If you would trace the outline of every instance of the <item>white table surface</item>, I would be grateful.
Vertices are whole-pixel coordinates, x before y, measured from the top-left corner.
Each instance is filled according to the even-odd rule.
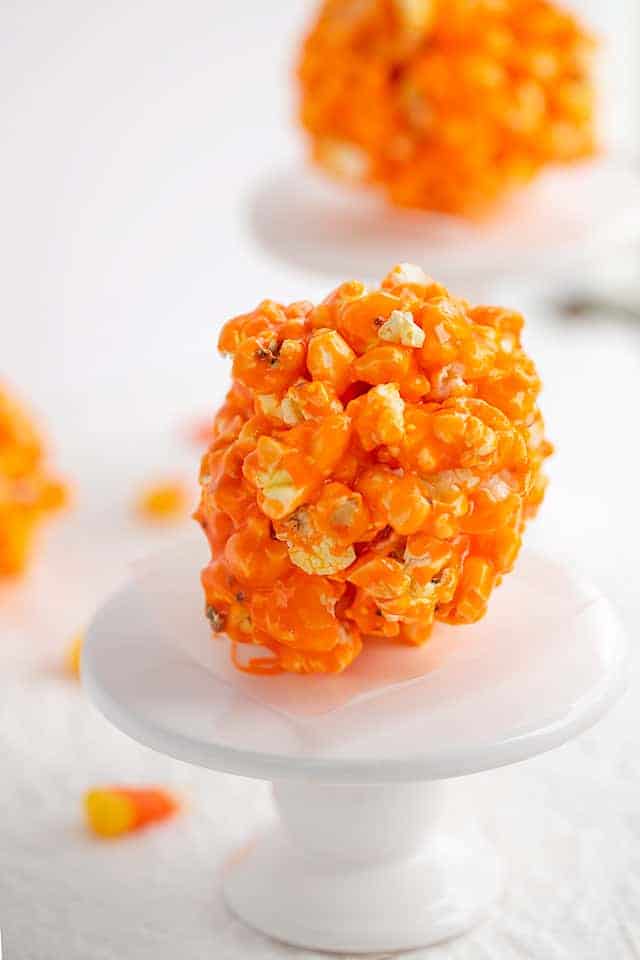
[[[7,960],[130,960],[292,958],[312,955],[268,942],[229,916],[220,898],[219,870],[255,820],[269,811],[266,789],[258,783],[195,769],[148,751],[108,726],[60,670],[68,637],[85,623],[95,605],[126,575],[129,563],[168,539],[165,531],[145,531],[130,515],[136,485],[163,472],[195,475],[197,457],[179,437],[185,422],[214,408],[223,393],[228,368],[214,353],[219,322],[269,296],[283,299],[319,296],[329,285],[319,277],[300,275],[263,256],[248,234],[244,212],[257,167],[263,170],[295,142],[288,129],[287,74],[281,50],[297,29],[306,4],[118,3],[101,7],[65,0],[59,4],[16,3],[2,12],[0,75],[2,121],[0,259],[0,376],[9,378],[40,412],[55,445],[57,462],[76,487],[75,509],[53,525],[37,564],[22,586],[0,592],[0,926]],[[640,953],[640,700],[636,673],[629,696],[597,728],[569,745],[522,765],[472,778],[485,826],[512,865],[507,897],[489,921],[466,938],[418,955],[441,960],[630,960]],[[545,378],[544,408],[558,453],[551,465],[552,487],[528,542],[574,562],[611,597],[634,638],[640,613],[637,415],[640,409],[640,330],[615,326],[565,327],[539,306],[531,306],[527,340]],[[187,794],[190,810],[171,824],[111,845],[94,841],[84,832],[80,803],[85,787],[116,782],[160,782]],[[272,77],[271,58],[279,59],[280,73]]]

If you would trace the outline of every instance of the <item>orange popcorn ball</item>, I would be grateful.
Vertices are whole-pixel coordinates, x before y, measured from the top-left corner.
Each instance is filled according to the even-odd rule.
[[[49,475],[41,439],[35,427],[23,409],[11,398],[6,390],[0,386],[0,578],[17,575],[23,572],[28,562],[37,528],[44,517],[62,506],[67,498],[65,487]]]
[[[397,265],[379,288],[370,291],[357,282],[344,283],[321,304],[285,307],[266,300],[253,311],[224,325],[220,346],[234,357],[234,382],[215,420],[211,444],[201,463],[201,501],[196,516],[208,539],[213,557],[201,575],[212,632],[231,638],[233,661],[240,670],[267,675],[284,671],[333,673],[346,669],[372,636],[408,646],[426,643],[434,623],[469,624],[484,616],[492,590],[516,562],[526,521],[534,515],[545,493],[544,462],[551,452],[537,404],[541,381],[520,343],[522,316],[506,309],[470,306],[410,264]],[[269,350],[261,339],[267,330]]]
[[[114,838],[140,829],[149,825],[172,817],[179,809],[179,802],[165,789],[116,787],[93,789],[87,792],[84,799],[85,812],[89,828],[96,835],[105,838]]]
[[[142,491],[136,502],[136,509],[140,518],[149,522],[172,522],[180,519],[188,514],[190,503],[189,493],[185,483],[170,480],[151,485]]]
[[[309,136],[314,162],[342,180],[379,186],[398,205],[471,215],[482,212],[515,187],[525,183],[548,164],[573,162],[595,153],[594,92],[590,66],[595,42],[572,15],[548,0],[324,0],[301,50],[298,69],[301,123]]]

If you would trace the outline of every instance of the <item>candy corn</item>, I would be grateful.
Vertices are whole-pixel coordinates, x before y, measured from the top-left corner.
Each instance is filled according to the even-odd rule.
[[[157,788],[134,788],[113,786],[113,787],[92,789],[87,792],[84,799],[85,811],[89,827],[94,834],[101,837],[112,838],[138,830],[150,824],[170,818],[178,811],[179,805],[176,799],[167,791]]]
[[[188,513],[189,507],[189,495],[186,487],[181,481],[166,481],[149,486],[140,495],[137,502],[137,513],[144,520],[154,522],[174,521],[180,519]]]

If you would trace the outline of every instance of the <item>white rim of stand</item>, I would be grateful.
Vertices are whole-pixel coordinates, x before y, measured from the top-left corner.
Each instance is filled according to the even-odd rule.
[[[249,925],[273,937],[305,948],[356,953],[403,950],[428,945],[464,932],[481,919],[502,890],[503,870],[495,852],[475,826],[467,774],[514,762],[559,745],[594,723],[624,690],[628,651],[622,630],[608,603],[599,593],[547,559],[526,556],[509,589],[495,595],[486,633],[468,634],[487,646],[481,662],[453,666],[320,717],[298,720],[252,700],[211,674],[180,640],[179,629],[199,630],[202,608],[197,572],[201,560],[196,549],[177,565],[167,552],[102,607],[89,630],[82,658],[83,682],[93,702],[116,727],[147,746],[190,763],[273,782],[276,817],[228,867],[222,887],[229,907]],[[517,604],[518,622],[530,617],[535,632],[541,591],[558,619],[558,634],[547,642],[541,633],[537,678],[523,646],[521,672],[512,664],[503,672],[500,639],[509,641],[510,606]],[[486,663],[484,682],[469,683],[469,669],[479,670]],[[442,687],[448,692],[444,702],[436,697]],[[432,743],[437,736],[444,744],[441,750]]]
[[[341,281],[346,275],[367,279],[380,278],[399,260],[414,262],[449,286],[543,276],[545,284],[560,280],[606,251],[636,241],[640,236],[640,175],[632,162],[623,157],[604,155],[589,161],[549,168],[528,185],[520,188],[480,221],[426,211],[397,208],[386,202],[381,190],[338,182],[300,158],[276,162],[252,188],[248,201],[248,222],[254,237],[266,253],[289,266]]]

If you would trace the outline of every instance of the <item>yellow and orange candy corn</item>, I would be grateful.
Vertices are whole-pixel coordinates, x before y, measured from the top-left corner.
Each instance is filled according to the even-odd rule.
[[[164,789],[156,788],[135,788],[115,786],[106,788],[95,788],[88,791],[84,798],[85,811],[89,827],[95,835],[106,838],[113,838],[139,830],[151,824],[165,820],[175,815],[180,807],[177,799]]]
[[[169,480],[156,483],[145,488],[138,498],[136,505],[136,511],[139,517],[148,522],[171,522],[184,518],[188,513],[190,504],[188,490],[185,484],[180,481]]]

